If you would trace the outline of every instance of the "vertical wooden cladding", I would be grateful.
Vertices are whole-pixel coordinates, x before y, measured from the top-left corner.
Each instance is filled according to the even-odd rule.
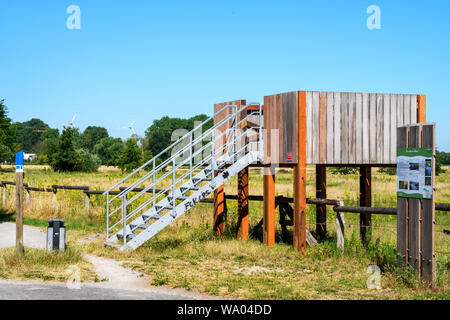
[[[265,159],[265,163],[270,163],[293,164],[297,163],[298,156],[296,142],[296,134],[298,130],[297,112],[298,112],[298,92],[290,92],[264,97],[264,114],[265,144],[265,151],[264,155]]]
[[[306,159],[308,164],[396,164],[396,144],[397,126],[408,125],[425,118],[425,96],[393,94],[331,92],[325,92],[307,91],[306,96]],[[265,129],[278,129],[279,135],[276,140],[265,140],[266,147],[279,154],[279,164],[291,164],[295,161],[288,161],[286,155],[292,151],[292,159],[297,159],[297,148],[292,140],[298,129],[298,124],[294,121],[298,107],[293,100],[297,92],[266,96],[264,102],[267,107],[265,114]],[[269,159],[266,155],[266,163],[270,163]]]

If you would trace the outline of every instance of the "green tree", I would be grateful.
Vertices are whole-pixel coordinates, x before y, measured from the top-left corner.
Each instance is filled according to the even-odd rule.
[[[78,149],[74,152],[76,152],[76,164],[74,169],[75,171],[90,172],[96,172],[100,166],[101,162],[100,158],[95,154],[90,153],[89,150],[85,149]]]
[[[77,155],[75,147],[75,143],[77,135],[77,129],[70,127],[65,127],[61,135],[57,141],[56,145],[53,145],[50,151],[49,156],[49,162],[53,169],[59,172],[64,171],[75,171],[77,163]]]
[[[170,145],[173,143],[172,138],[173,132],[178,129],[184,129],[187,131],[193,130],[196,123],[205,121],[209,117],[203,114],[200,114],[188,119],[164,117],[158,120],[154,120],[151,126],[145,132],[146,137],[144,147],[145,149],[150,151],[152,155],[157,155]],[[212,119],[202,126],[201,131],[205,132],[214,125]],[[167,158],[171,155],[167,153],[162,155],[163,160]]]
[[[25,122],[16,122],[17,130],[16,143],[18,143],[23,150],[28,153],[35,153],[38,147],[39,143],[43,142],[46,137],[45,133],[50,129],[46,123],[39,119],[35,118]]]
[[[125,171],[129,172],[137,168],[143,164],[143,158],[142,149],[138,147],[136,140],[131,138],[126,141],[125,147],[122,152],[118,162],[119,162],[119,166],[123,172]]]
[[[12,124],[11,120],[8,116],[8,110],[5,104],[4,105],[4,100],[0,100],[0,161],[2,162],[6,161],[10,162],[14,161],[14,157],[15,153],[19,151],[19,146],[16,142],[16,126]]]
[[[103,165],[114,166],[118,166],[120,157],[124,148],[124,142],[119,138],[107,137],[102,139],[94,146],[93,151],[95,154],[99,156]]]
[[[79,141],[79,147],[82,148],[87,149],[92,152],[94,149],[94,147],[101,139],[109,137],[109,135],[107,129],[102,127],[96,126],[88,126],[81,135]]]

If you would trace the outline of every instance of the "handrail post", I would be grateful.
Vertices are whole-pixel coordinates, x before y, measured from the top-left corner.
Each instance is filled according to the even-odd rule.
[[[126,248],[127,242],[126,237],[127,239],[126,228],[126,195],[125,193],[122,197],[122,206],[123,224],[123,236],[124,248]]]
[[[235,109],[235,113],[234,129],[234,161],[237,161],[237,127],[238,111],[238,107],[236,104]]]
[[[213,179],[215,174],[215,165],[214,167],[215,159],[215,136],[214,131],[216,130],[212,130],[211,135],[211,179]]]
[[[259,132],[258,136],[259,150],[258,154],[261,158],[262,161],[263,144],[262,146],[262,142],[262,108],[260,103],[259,108]]]
[[[106,194],[106,224],[107,228],[106,233],[106,238],[108,241],[109,237],[109,191],[107,191]]]
[[[189,167],[190,176],[190,180],[192,180],[192,169],[193,161],[192,157],[193,141],[193,134],[191,130],[190,137],[190,145],[189,143],[190,149],[189,147],[190,152]]]
[[[175,181],[176,177],[175,172],[176,169],[175,164],[175,156],[172,161],[172,210],[175,210]]]
[[[156,203],[155,186],[155,158],[153,158],[153,184],[152,191],[153,201],[153,205],[154,207]]]

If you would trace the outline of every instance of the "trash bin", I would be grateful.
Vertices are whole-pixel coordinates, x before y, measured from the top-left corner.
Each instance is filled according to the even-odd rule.
[[[48,221],[49,225],[47,229],[47,251],[56,250],[65,251],[65,240],[66,232],[64,224],[66,220],[62,219],[49,219]]]

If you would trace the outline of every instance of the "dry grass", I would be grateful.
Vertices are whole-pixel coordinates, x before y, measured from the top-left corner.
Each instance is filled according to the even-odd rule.
[[[87,217],[84,211],[84,195],[78,191],[59,191],[58,196],[58,209],[52,210],[51,194],[32,193],[31,202],[25,209],[25,221],[35,225],[49,218],[65,218],[68,222],[68,233],[71,246],[76,250],[126,261],[129,266],[144,273],[151,284],[172,287],[181,287],[205,293],[248,299],[449,299],[449,273],[446,265],[449,261],[449,254],[437,253],[439,289],[431,290],[421,286],[410,272],[402,272],[399,277],[391,267],[395,261],[396,217],[373,216],[373,241],[369,248],[362,247],[359,242],[359,216],[354,214],[346,214],[346,250],[343,255],[335,249],[335,214],[328,210],[328,230],[330,238],[315,248],[309,248],[306,254],[300,255],[293,251],[291,245],[282,243],[280,229],[277,224],[277,245],[272,248],[263,247],[257,239],[243,243],[235,240],[237,201],[228,201],[227,233],[221,238],[215,237],[211,231],[212,205],[202,203],[198,205],[153,239],[135,252],[122,252],[103,246],[104,237],[87,244],[77,242],[81,238],[93,233],[104,232],[104,200],[102,196],[91,196],[91,216]],[[48,187],[54,184],[71,185],[87,185],[94,189],[104,190],[120,179],[121,172],[113,168],[103,168],[97,173],[91,174],[73,173],[57,173],[37,167],[27,168],[26,179],[32,186]],[[343,198],[348,205],[358,205],[359,176],[354,175],[338,176],[328,173],[328,198]],[[373,206],[396,207],[395,178],[373,171]],[[448,253],[450,246],[449,236],[442,233],[443,228],[450,229],[450,214],[437,214],[436,251]],[[366,270],[371,263],[383,266],[381,291],[368,290],[366,285],[367,277]],[[284,169],[277,173],[276,194],[292,197],[292,171]],[[450,169],[437,178],[437,202],[450,202]],[[258,169],[250,169],[249,194],[262,195],[262,178]],[[262,202],[251,202],[249,216],[250,226],[255,226],[262,216]],[[24,270],[34,268],[46,259],[31,258],[36,264],[24,264],[17,273],[5,273],[0,262],[0,273],[13,278],[24,278]],[[314,167],[307,167],[307,196],[313,198],[315,194],[315,182]],[[308,206],[307,216],[308,228],[313,231],[315,227],[315,212],[313,206]],[[237,179],[233,178],[225,186],[225,193],[236,194]],[[8,202],[5,209],[11,212],[13,205],[13,187],[8,187]],[[0,260],[12,262],[9,251],[0,251]],[[60,280],[59,273],[65,269],[56,263],[53,279]],[[1,172],[0,180],[14,180],[13,173]],[[74,263],[83,265],[85,261],[79,260]],[[86,274],[85,280],[93,279]]]

